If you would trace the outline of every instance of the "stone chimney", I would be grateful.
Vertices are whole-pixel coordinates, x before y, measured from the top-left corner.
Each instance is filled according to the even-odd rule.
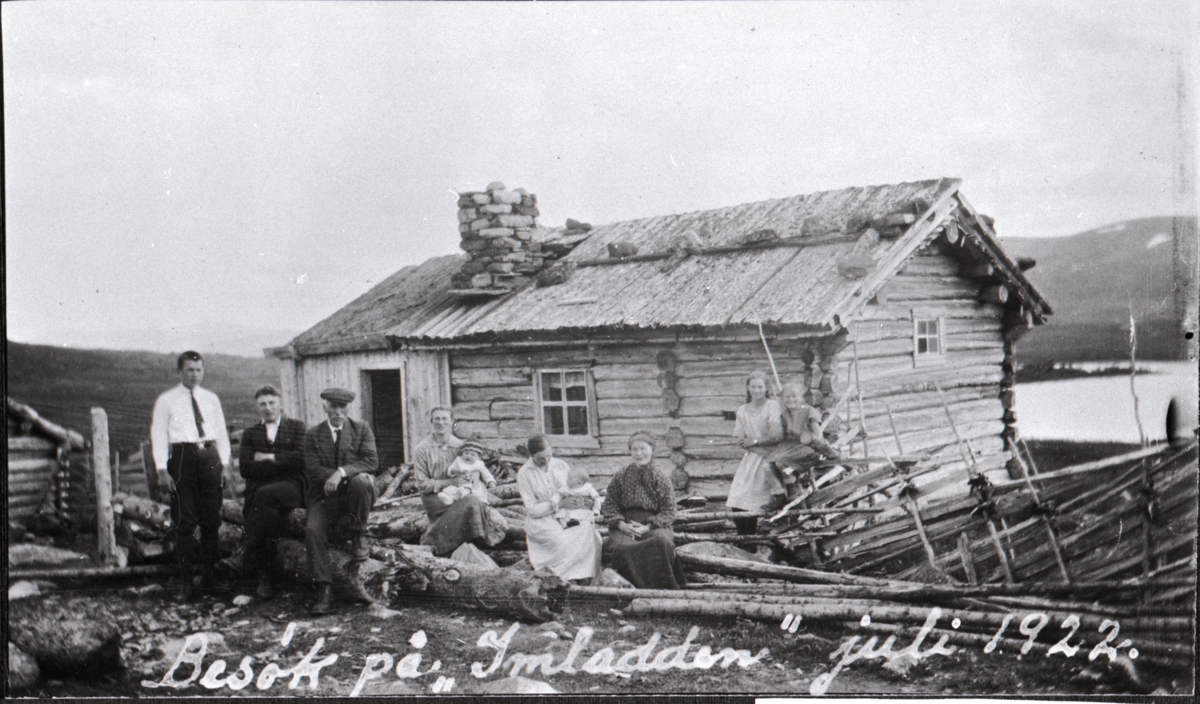
[[[517,288],[530,282],[545,265],[545,256],[541,251],[541,236],[537,223],[538,210],[536,196],[521,189],[508,190],[503,183],[493,182],[482,192],[464,192],[459,194],[458,213],[461,247],[471,257],[451,279],[454,289],[501,292]]]

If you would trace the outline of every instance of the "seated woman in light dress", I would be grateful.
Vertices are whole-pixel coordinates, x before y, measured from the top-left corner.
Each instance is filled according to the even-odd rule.
[[[554,516],[560,508],[573,509],[592,509],[593,498],[567,495],[569,466],[562,460],[554,457],[549,440],[543,434],[528,439],[527,448],[531,457],[518,471],[517,484],[526,512],[525,528],[530,562],[534,569],[546,568],[562,579],[583,582],[588,582],[599,573],[600,565],[601,538],[592,523],[583,523],[566,529]]]

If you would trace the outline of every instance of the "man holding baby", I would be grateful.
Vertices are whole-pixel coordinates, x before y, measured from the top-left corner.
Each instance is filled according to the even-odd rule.
[[[431,525],[421,539],[421,543],[433,547],[436,555],[447,556],[464,543],[473,541],[493,546],[504,539],[508,524],[498,512],[488,508],[489,496],[487,489],[495,485],[495,481],[481,461],[484,448],[474,441],[464,441],[454,436],[452,412],[448,408],[438,407],[431,410],[432,434],[416,446],[413,452],[413,474]]]

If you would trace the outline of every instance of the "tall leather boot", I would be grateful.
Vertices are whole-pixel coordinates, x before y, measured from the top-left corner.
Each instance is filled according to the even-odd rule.
[[[351,536],[351,552],[352,560],[357,563],[361,563],[368,559],[369,555],[369,549],[364,535],[360,533],[353,533]]]
[[[201,588],[208,593],[229,592],[232,586],[225,580],[216,578],[213,566],[218,562],[220,555],[218,545],[218,535],[216,530],[208,531],[201,529]]]
[[[318,602],[311,607],[310,612],[315,615],[324,615],[333,613],[335,609],[333,602],[333,592],[331,584],[320,584],[318,587]]]
[[[349,567],[350,575],[349,573],[350,581],[346,588],[345,598],[353,603],[366,604],[373,604],[374,600],[366,590],[358,570],[358,563],[354,563]]]

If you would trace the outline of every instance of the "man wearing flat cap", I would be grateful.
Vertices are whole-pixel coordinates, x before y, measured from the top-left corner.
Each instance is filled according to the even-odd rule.
[[[306,496],[307,511],[306,542],[308,557],[318,588],[318,599],[311,612],[318,615],[333,613],[332,570],[329,554],[328,530],[348,513],[352,547],[352,580],[348,596],[354,602],[371,603],[358,575],[358,567],[368,556],[366,537],[368,514],[376,498],[374,480],[378,467],[378,457],[373,432],[367,423],[349,419],[346,406],[356,398],[353,392],[340,388],[327,388],[320,394],[327,420],[309,429],[305,437]]]

